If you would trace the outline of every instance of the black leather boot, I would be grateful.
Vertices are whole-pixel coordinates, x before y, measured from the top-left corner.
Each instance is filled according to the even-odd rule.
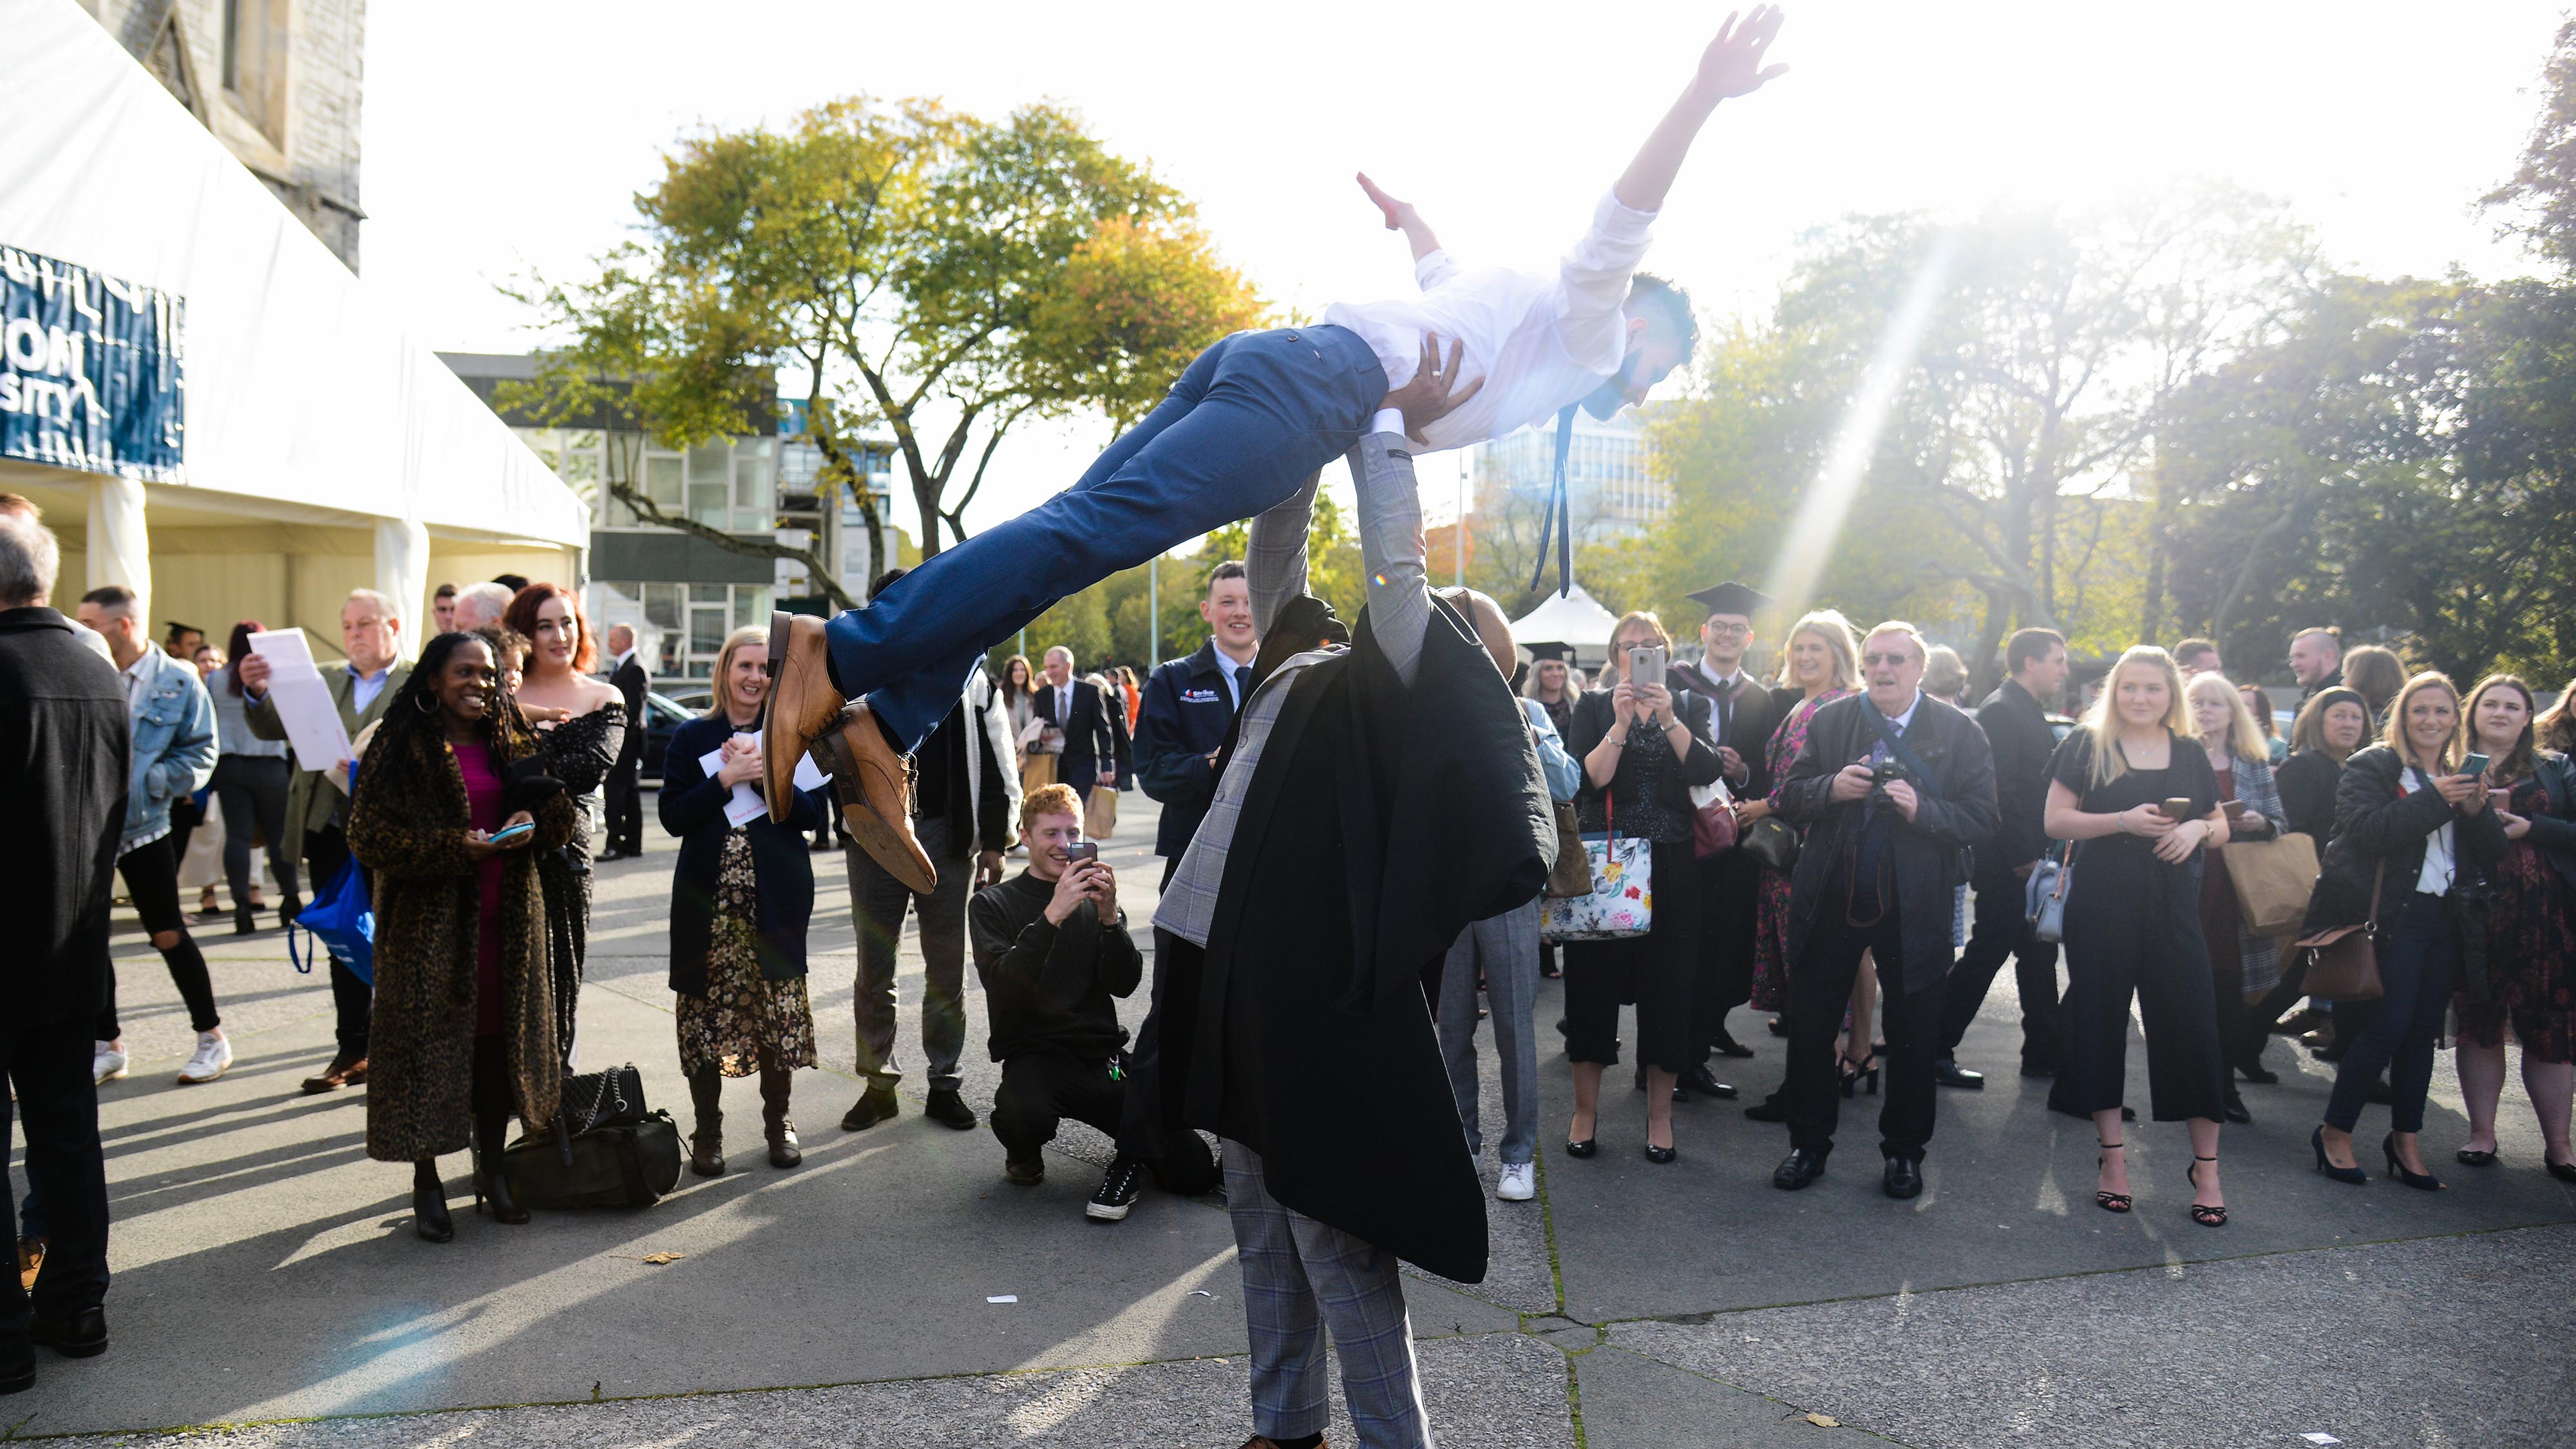
[[[768,1147],[768,1158],[773,1167],[784,1169],[794,1167],[801,1163],[801,1150],[793,1123],[788,1116],[792,1082],[791,1072],[784,1070],[764,1068],[760,1076],[764,1126]]]
[[[502,1164],[502,1151],[506,1138],[507,1116],[477,1119],[474,1129],[474,1158],[479,1208],[487,1202],[495,1222],[506,1224],[524,1224],[530,1221],[529,1211],[515,1199]]]
[[[413,1196],[416,1232],[422,1239],[433,1242],[447,1242],[453,1238],[453,1224],[446,1204],[444,1186],[433,1158],[416,1160]]]
[[[695,1122],[690,1139],[690,1170],[703,1178],[722,1175],[725,1165],[722,1150],[721,1075],[711,1067],[689,1077]]]

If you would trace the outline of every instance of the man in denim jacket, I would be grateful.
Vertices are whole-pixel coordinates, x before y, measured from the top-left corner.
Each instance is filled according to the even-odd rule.
[[[188,933],[177,881],[178,862],[170,839],[172,802],[207,785],[218,754],[213,704],[194,668],[151,646],[143,631],[133,590],[112,584],[86,593],[78,604],[79,621],[105,638],[127,696],[132,734],[127,812],[119,844],[119,871],[137,911],[186,1002],[199,1042],[177,1080],[186,1085],[214,1080],[232,1064],[234,1054],[222,1031],[205,959]],[[94,1073],[100,1083],[124,1075],[128,1064],[117,1016],[112,975],[95,1031]]]

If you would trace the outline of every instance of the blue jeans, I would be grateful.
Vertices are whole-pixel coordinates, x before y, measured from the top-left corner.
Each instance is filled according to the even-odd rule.
[[[2438,1037],[2450,999],[2459,943],[2446,898],[2419,892],[2411,896],[2393,944],[2378,955],[2384,994],[2374,1021],[2340,1060],[2324,1121],[2344,1132],[2352,1133],[2368,1097],[2369,1088],[2384,1067],[2389,1074],[2392,1131],[2411,1134],[2421,1131]]]
[[[977,658],[1067,596],[1217,528],[1255,516],[1290,497],[1323,465],[1351,449],[1387,392],[1383,370],[1366,344],[1345,328],[1322,326],[1232,334],[1201,353],[1149,417],[1115,441],[1076,484],[1041,505],[924,561],[865,608],[842,613],[828,624],[831,677],[844,696],[865,698],[876,719],[910,751],[953,709]]]

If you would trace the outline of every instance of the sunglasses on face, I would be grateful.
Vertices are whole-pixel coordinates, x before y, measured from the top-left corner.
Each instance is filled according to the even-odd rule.
[[[1912,662],[1913,656],[1909,653],[1866,653],[1861,656],[1863,665],[1870,667],[1876,667],[1881,665],[1900,666]]]

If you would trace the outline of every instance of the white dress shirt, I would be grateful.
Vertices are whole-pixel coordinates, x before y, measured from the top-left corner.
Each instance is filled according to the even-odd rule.
[[[1461,267],[1445,249],[1426,254],[1415,265],[1420,297],[1329,306],[1324,321],[1356,332],[1379,358],[1390,389],[1402,387],[1416,372],[1425,331],[1449,342],[1464,343],[1461,379],[1484,378],[1482,390],[1423,431],[1431,450],[1448,450],[1503,436],[1523,426],[1549,422],[1567,404],[1582,399],[1618,370],[1626,351],[1624,304],[1631,276],[1647,250],[1654,213],[1633,210],[1605,193],[1587,232],[1561,260],[1555,276]]]
[[[2446,822],[2428,836],[2422,865],[2414,888],[2416,892],[2439,896],[2448,894],[2454,883],[2456,871],[2455,838],[2454,824]],[[2417,772],[2411,767],[2401,769],[2398,784],[2400,798],[2420,788],[2429,788],[2429,780],[2422,785],[2416,784]]]

